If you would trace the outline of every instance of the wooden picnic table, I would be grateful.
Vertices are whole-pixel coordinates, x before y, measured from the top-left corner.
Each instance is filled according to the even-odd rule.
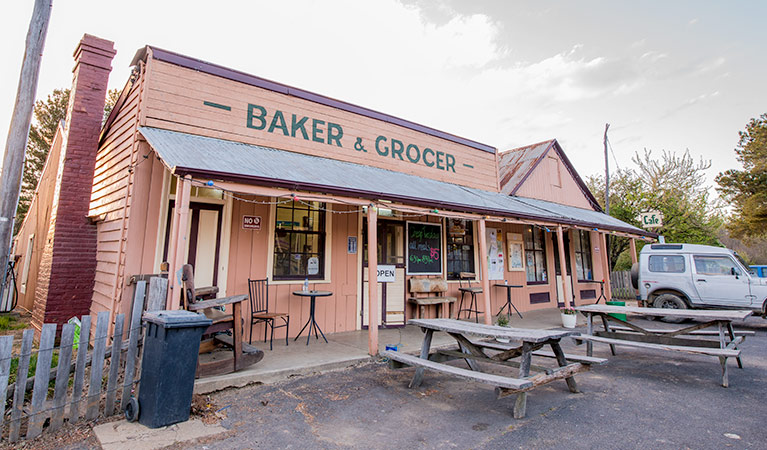
[[[650,349],[674,351],[718,356],[722,369],[722,386],[728,387],[727,358],[735,357],[739,367],[743,368],[738,347],[748,334],[753,336],[753,332],[733,330],[732,321],[743,320],[753,313],[747,310],[702,310],[632,307],[594,304],[576,307],[576,310],[587,315],[587,335],[581,335],[579,339],[587,341],[587,355],[592,356],[594,342],[608,344],[614,356],[615,346],[619,345]],[[626,314],[636,317],[661,317],[694,319],[700,321],[691,325],[673,328],[647,328],[628,321],[617,318],[613,314]],[[600,317],[604,330],[594,330],[593,317]],[[706,330],[706,328],[717,328],[714,330]]]
[[[578,392],[574,375],[581,371],[588,370],[591,364],[600,364],[607,361],[599,358],[565,355],[560,346],[560,340],[564,337],[579,335],[576,331],[508,328],[449,319],[412,319],[407,324],[420,327],[424,333],[420,357],[394,351],[387,351],[382,354],[398,363],[417,367],[410,387],[414,388],[422,384],[424,369],[445,373],[462,378],[485,383],[495,386],[497,399],[517,394],[513,410],[514,418],[524,418],[526,410],[527,391],[539,386],[564,377],[570,392]],[[432,336],[435,331],[446,332],[457,341],[457,349],[440,349],[430,354]],[[517,377],[492,374],[481,370],[484,363],[518,368]],[[558,368],[549,368],[532,364],[532,356],[557,359]],[[468,365],[469,370],[443,363],[457,359],[464,359]],[[508,339],[516,343],[506,344],[495,342],[495,338]],[[550,347],[551,351],[541,350],[544,346]],[[530,376],[531,371],[540,373]],[[476,340],[481,337],[488,340]],[[518,361],[511,360],[519,357]]]

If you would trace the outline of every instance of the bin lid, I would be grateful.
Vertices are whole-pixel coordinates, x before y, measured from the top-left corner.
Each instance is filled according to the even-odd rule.
[[[183,310],[162,310],[160,311],[146,312],[142,315],[144,321],[157,324],[167,329],[169,328],[206,327],[212,324],[212,320],[203,315],[189,311]]]

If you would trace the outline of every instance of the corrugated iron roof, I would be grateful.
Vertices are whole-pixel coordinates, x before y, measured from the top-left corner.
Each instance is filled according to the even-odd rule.
[[[656,236],[598,212],[462,186],[389,170],[282,150],[142,126],[140,131],[167,167],[177,175],[189,174],[197,178],[223,179],[249,184],[281,187],[298,191],[317,192],[354,197],[395,201],[414,205],[468,212],[612,229],[645,236]]]
[[[550,140],[514,149],[509,150],[499,153],[499,169],[501,192],[511,196],[522,183],[536,165],[544,156],[556,140]]]

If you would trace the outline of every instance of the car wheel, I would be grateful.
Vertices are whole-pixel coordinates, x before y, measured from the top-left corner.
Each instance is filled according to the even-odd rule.
[[[687,309],[686,303],[678,296],[674,294],[669,293],[665,293],[658,296],[652,305],[656,308],[683,309]],[[662,318],[663,321],[671,323],[679,323],[684,321],[684,318]]]
[[[634,288],[635,289],[639,289],[639,263],[634,263],[632,266],[630,271],[630,275],[631,283]]]

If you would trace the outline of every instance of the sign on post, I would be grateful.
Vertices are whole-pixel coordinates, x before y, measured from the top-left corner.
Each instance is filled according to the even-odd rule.
[[[654,211],[643,212],[639,214],[639,219],[641,223],[643,228],[657,228],[663,226],[663,217],[661,212],[656,210],[652,210]]]
[[[377,281],[384,283],[391,283],[395,282],[395,265],[377,265]]]

